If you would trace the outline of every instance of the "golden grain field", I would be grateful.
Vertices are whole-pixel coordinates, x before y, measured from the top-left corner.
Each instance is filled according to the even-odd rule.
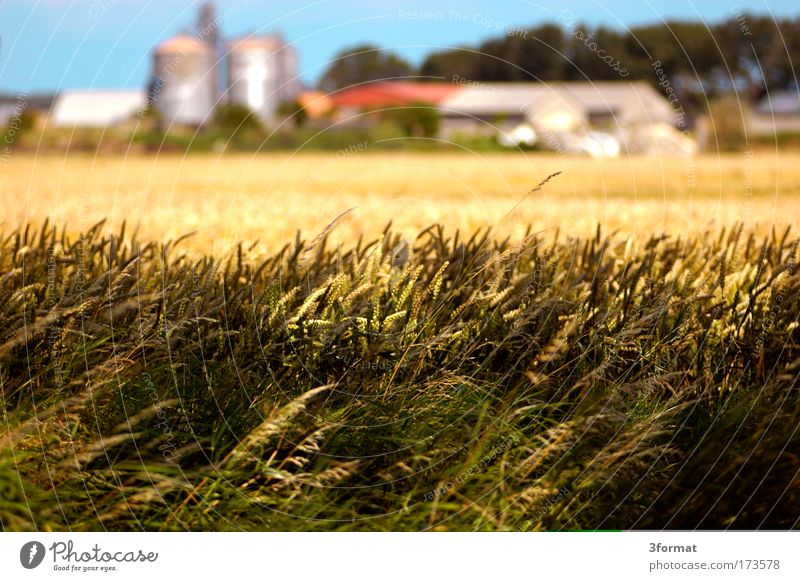
[[[0,222],[5,233],[24,223],[40,224],[46,216],[77,231],[105,218],[112,229],[127,220],[129,227],[138,226],[141,238],[161,240],[196,231],[185,247],[222,254],[237,242],[260,240],[264,251],[293,239],[298,228],[312,237],[344,210],[353,209],[338,225],[333,240],[375,235],[390,221],[410,236],[438,221],[449,229],[471,230],[491,225],[498,236],[519,236],[528,224],[538,231],[577,235],[593,233],[598,223],[608,232],[618,230],[622,235],[664,232],[681,235],[742,221],[762,232],[796,222],[800,217],[800,154],[784,152],[701,156],[693,159],[644,157],[610,160],[596,160],[545,154],[411,153],[365,152],[276,153],[269,154],[109,157],[13,154],[3,161],[0,171]],[[538,182],[554,172],[563,172],[542,190],[524,197]]]

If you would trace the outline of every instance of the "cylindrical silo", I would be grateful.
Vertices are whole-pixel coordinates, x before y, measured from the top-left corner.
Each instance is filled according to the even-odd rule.
[[[278,54],[281,65],[281,80],[280,78],[282,100],[293,100],[297,98],[300,92],[300,82],[298,76],[298,58],[297,53],[294,47],[284,43],[282,48]]]
[[[216,56],[214,48],[208,43],[189,35],[180,35],[169,39],[158,46],[154,52],[153,75],[149,95],[149,101],[161,114],[165,124],[200,126],[210,121],[214,110],[217,90],[216,75]]]
[[[287,55],[294,54],[292,49],[284,44],[279,36],[248,36],[231,42],[228,46],[228,102],[247,106],[263,120],[268,122],[273,118],[280,103],[289,97],[284,84],[296,74],[295,58],[286,59]]]

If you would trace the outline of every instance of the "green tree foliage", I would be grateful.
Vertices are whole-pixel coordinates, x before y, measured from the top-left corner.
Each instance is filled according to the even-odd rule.
[[[487,40],[475,48],[465,47],[431,54],[420,67],[420,75],[436,78],[449,79],[456,77],[486,81],[522,81],[564,79],[568,65],[562,55],[565,44],[564,32],[557,25],[549,24],[534,29],[503,37]]]
[[[257,149],[261,147],[266,136],[264,127],[257,115],[246,106],[235,104],[224,104],[216,108],[211,126],[211,135],[215,140],[221,140],[226,147],[249,150]]]
[[[214,112],[213,127],[218,130],[232,134],[240,132],[252,131],[263,132],[263,127],[259,119],[252,110],[245,106],[237,104],[225,104],[217,106]]]
[[[0,138],[0,142],[9,147],[13,147],[20,142],[24,135],[30,132],[38,124],[38,116],[34,111],[28,110],[24,110],[18,114],[12,116],[7,123],[5,128],[3,128]]]
[[[485,58],[477,49],[466,47],[433,53],[428,56],[420,67],[419,72],[422,77],[430,80],[451,82],[454,78],[471,79],[481,79],[483,75],[481,68],[481,64]]]
[[[747,135],[743,108],[743,104],[733,96],[727,95],[714,100],[709,105],[709,120],[714,141],[705,145],[711,150],[717,149],[730,151],[739,149],[746,145]]]
[[[277,112],[279,116],[286,120],[294,126],[299,128],[304,126],[308,120],[308,113],[299,101],[295,100],[289,100],[281,103],[278,108]]]
[[[440,123],[440,115],[437,109],[423,103],[417,103],[406,107],[394,108],[384,113],[385,117],[399,127],[405,135],[416,137],[433,137],[437,135]]]
[[[685,103],[696,103],[699,109],[720,94],[736,89],[749,97],[756,97],[767,91],[797,86],[797,76],[792,63],[800,62],[800,19],[777,19],[738,13],[726,21],[710,26],[702,22],[673,21],[621,30],[576,23],[549,24],[487,40],[478,45],[436,52],[429,55],[418,69],[423,76],[439,79],[452,79],[454,75],[478,81],[565,80],[644,80],[656,85],[658,81],[653,72],[653,64],[658,61],[669,75],[673,86]],[[629,74],[619,74],[623,67]]]
[[[323,75],[320,82],[320,88],[325,91],[331,92],[356,84],[383,79],[394,79],[415,74],[411,64],[395,54],[371,45],[363,45],[340,52]]]
[[[568,60],[566,72],[566,79],[571,80],[584,81],[588,79],[595,80],[617,80],[621,78],[627,78],[631,75],[630,68],[632,59],[626,58],[628,54],[628,48],[623,37],[613,30],[602,27],[592,31],[588,26],[577,25],[568,36],[566,43],[565,54]],[[591,50],[592,45],[596,45],[597,50]]]

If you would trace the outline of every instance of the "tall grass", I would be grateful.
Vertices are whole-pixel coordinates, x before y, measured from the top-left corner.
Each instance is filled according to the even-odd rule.
[[[125,233],[102,235],[102,223],[74,238],[47,224],[10,233],[0,244],[0,380],[4,426],[0,439],[0,520],[4,530],[546,530],[641,528],[790,528],[797,527],[800,407],[798,403],[800,280],[796,267],[799,243],[786,233],[758,239],[739,228],[689,239],[654,238],[640,242],[607,237],[567,240],[531,235],[516,243],[480,231],[467,239],[434,226],[407,242],[389,229],[377,240],[329,249],[324,235],[307,244],[301,238],[261,259],[244,247],[223,260],[183,256],[180,243],[146,244]]]

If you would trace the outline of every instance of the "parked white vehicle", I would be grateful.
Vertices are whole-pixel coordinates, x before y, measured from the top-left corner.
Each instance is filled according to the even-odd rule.
[[[563,133],[552,137],[549,144],[551,149],[563,154],[570,155],[586,155],[596,158],[611,158],[619,156],[621,149],[619,141],[611,135],[606,133],[591,131],[592,132],[574,133]]]
[[[536,132],[529,124],[520,124],[509,132],[501,132],[498,137],[498,140],[500,144],[506,147],[516,147],[525,146],[529,147],[535,145],[538,139]]]

